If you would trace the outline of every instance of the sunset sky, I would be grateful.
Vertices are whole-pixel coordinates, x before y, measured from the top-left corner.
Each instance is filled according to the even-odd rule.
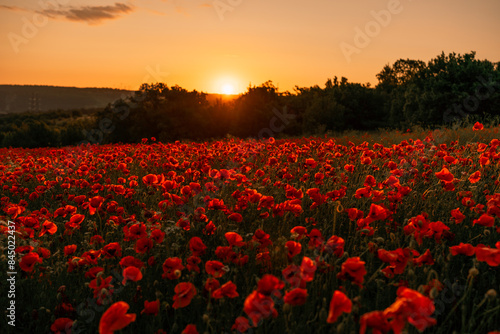
[[[384,66],[402,58],[418,59],[427,61],[441,53],[477,51],[477,58],[500,62],[500,45],[498,41],[500,5],[499,0],[395,0],[351,1],[329,0],[131,0],[127,1],[61,0],[0,0],[0,84],[20,84],[137,89],[141,83],[164,82],[170,86],[177,84],[186,89],[214,93],[244,92],[249,85],[258,85],[270,79],[282,91],[293,91],[293,87],[323,86],[328,78],[345,76],[352,82],[377,84],[376,75]]]

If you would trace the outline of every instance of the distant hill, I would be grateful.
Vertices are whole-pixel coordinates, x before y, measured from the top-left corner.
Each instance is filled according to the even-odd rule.
[[[27,85],[0,85],[0,114],[13,113],[17,113],[29,111],[41,111],[58,110],[81,109],[102,108],[118,99],[132,95],[135,91],[106,88],[87,88],[67,87],[49,86]]]
[[[35,85],[0,85],[0,114],[20,113],[29,111],[38,112],[57,110],[89,109],[98,108],[104,108],[109,104],[119,99],[133,95],[135,91],[107,88],[85,88]],[[212,104],[221,103],[226,103],[237,98],[239,95],[206,94],[207,102]]]

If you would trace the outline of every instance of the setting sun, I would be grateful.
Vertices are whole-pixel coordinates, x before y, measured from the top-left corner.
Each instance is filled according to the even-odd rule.
[[[222,85],[221,89],[221,93],[227,95],[232,95],[236,93],[235,88],[231,83],[226,83]]]

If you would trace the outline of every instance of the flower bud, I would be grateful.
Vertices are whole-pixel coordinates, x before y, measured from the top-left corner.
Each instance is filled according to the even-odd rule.
[[[493,301],[497,296],[497,291],[495,289],[491,289],[486,292],[485,297],[489,299],[491,301]]]
[[[476,277],[479,273],[479,271],[474,267],[470,269],[469,272],[469,277]]]

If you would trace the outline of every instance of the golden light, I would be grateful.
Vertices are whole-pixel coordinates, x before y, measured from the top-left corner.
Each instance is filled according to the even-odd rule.
[[[231,95],[236,93],[235,87],[230,83],[226,83],[222,85],[221,89],[221,93],[227,95]]]

